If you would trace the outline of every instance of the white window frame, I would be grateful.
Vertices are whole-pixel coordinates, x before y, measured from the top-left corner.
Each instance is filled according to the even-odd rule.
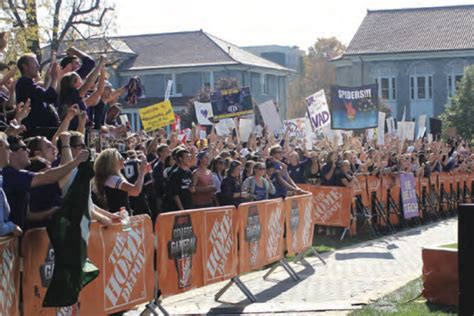
[[[375,83],[377,84],[378,88],[378,94],[381,99],[389,101],[396,101],[397,85],[395,76],[379,76],[375,78]],[[388,81],[388,99],[384,99],[382,93],[382,84],[381,84],[383,79],[387,79]]]
[[[262,95],[268,95],[269,90],[268,83],[268,74],[260,74],[260,78],[261,92]]]
[[[433,98],[433,76],[431,75],[411,75],[409,79],[410,97],[411,100],[432,100]],[[425,81],[424,84],[425,93],[425,97],[419,98],[418,95],[418,78],[424,78]],[[413,97],[412,94],[412,88],[413,90]],[[412,83],[412,79],[413,81],[413,86]],[[431,81],[431,86],[430,84]]]

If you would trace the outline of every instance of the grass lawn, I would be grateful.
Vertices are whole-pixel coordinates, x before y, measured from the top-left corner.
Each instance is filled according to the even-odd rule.
[[[443,248],[447,248],[458,249],[458,244],[456,243],[452,244],[449,244],[440,246]]]
[[[457,315],[457,306],[449,306],[430,303],[422,296],[414,300],[412,300],[421,293],[423,286],[421,277],[420,278],[409,283],[405,286],[389,294],[372,304],[368,305],[361,309],[353,312],[349,315],[356,316],[364,316],[407,315],[411,315],[415,316],[422,315]]]

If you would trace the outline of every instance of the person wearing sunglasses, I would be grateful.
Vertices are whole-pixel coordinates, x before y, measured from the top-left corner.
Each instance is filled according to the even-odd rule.
[[[242,191],[248,193],[251,200],[258,201],[268,199],[270,194],[275,194],[275,188],[272,182],[267,175],[266,170],[265,164],[261,162],[257,162],[254,167],[254,175],[247,178],[243,183],[242,187]]]
[[[2,169],[3,181],[3,188],[7,196],[8,201],[11,208],[11,213],[10,217],[14,223],[22,228],[26,227],[25,226],[28,207],[29,195],[29,189],[57,182],[68,174],[81,163],[86,161],[89,157],[89,152],[84,150],[73,160],[59,167],[49,169],[43,172],[31,172],[24,169],[30,164],[29,151],[24,142],[18,136],[8,136],[8,142],[11,152],[9,165]]]

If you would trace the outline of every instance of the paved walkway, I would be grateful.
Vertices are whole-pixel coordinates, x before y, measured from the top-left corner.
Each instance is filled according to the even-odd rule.
[[[241,279],[257,298],[258,303],[251,304],[234,284],[224,295],[219,303],[214,301],[214,294],[226,284],[220,283],[164,299],[162,305],[169,314],[204,314],[208,313],[227,314],[257,313],[261,315],[265,313],[285,312],[287,314],[308,315],[325,311],[324,315],[341,315],[379,298],[401,287],[410,281],[420,276],[422,267],[421,254],[422,247],[440,245],[457,241],[457,218],[445,221],[413,229],[394,235],[333,252],[326,255],[327,265],[323,265],[316,257],[307,258],[306,265],[291,264],[302,279],[297,282],[293,281],[283,269],[279,267],[266,281],[261,278],[266,271],[255,272],[244,276]],[[141,305],[137,311],[127,312],[127,316],[136,315],[145,308]]]

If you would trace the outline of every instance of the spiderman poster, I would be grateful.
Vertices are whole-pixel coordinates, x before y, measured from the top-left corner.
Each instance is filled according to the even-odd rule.
[[[331,130],[349,130],[373,128],[378,127],[378,114],[379,110],[378,101],[378,91],[376,83],[375,84],[353,87],[331,86],[331,105],[330,109],[331,115]]]

